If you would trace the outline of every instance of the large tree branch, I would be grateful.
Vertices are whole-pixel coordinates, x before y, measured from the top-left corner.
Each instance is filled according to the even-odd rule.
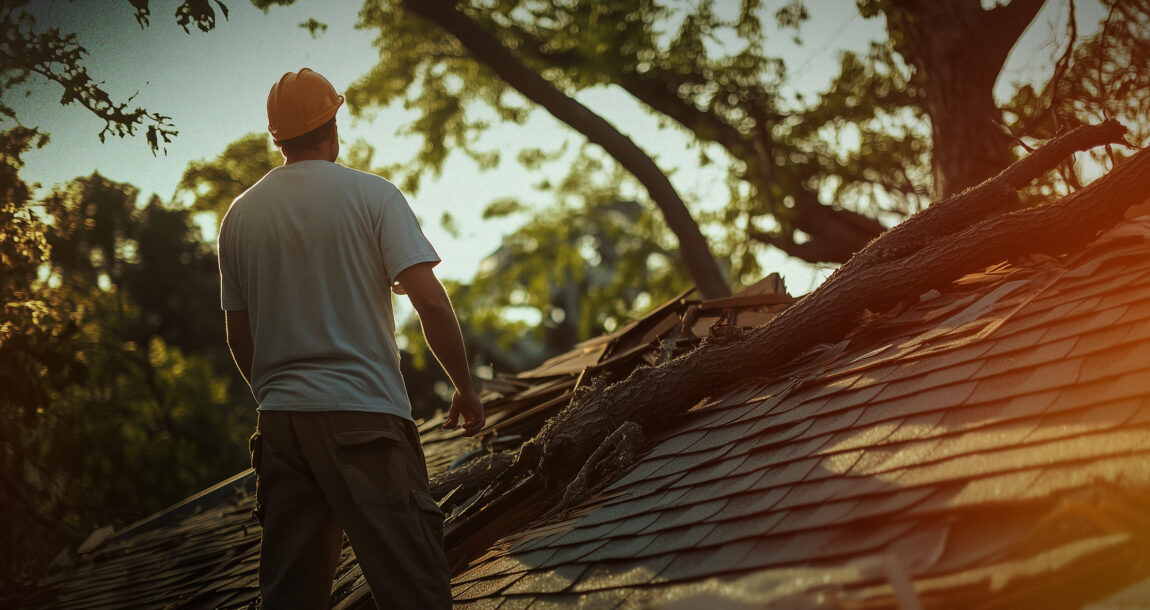
[[[734,157],[751,162],[762,162],[755,153],[753,142],[736,128],[715,113],[702,110],[690,102],[679,97],[676,92],[680,84],[668,78],[661,72],[652,71],[646,75],[630,72],[621,72],[612,80],[637,99],[658,112],[674,120],[692,132],[701,139],[717,142]]]
[[[488,67],[524,96],[548,110],[554,116],[586,136],[590,141],[601,146],[642,183],[663,214],[666,222],[678,239],[683,262],[703,295],[708,298],[729,295],[730,291],[698,225],[666,175],[642,149],[608,122],[560,90],[517,58],[498,40],[463,13],[449,0],[404,0],[402,6],[409,11],[437,25],[457,38],[476,60]]]
[[[1105,144],[1120,143],[1126,130],[1116,120],[1108,120],[1101,124],[1081,127],[1050,141],[1033,153],[1015,163],[995,177],[920,212],[885,233],[857,255],[851,264],[873,263],[907,256],[923,248],[929,243],[946,235],[968,227],[979,221],[1010,211],[1018,205],[1018,190],[1040,176],[1070,154]],[[956,200],[961,200],[961,204],[955,205]]]
[[[717,142],[733,157],[746,163],[748,168],[745,179],[755,184],[760,192],[768,192],[773,181],[772,143],[768,124],[780,117],[757,103],[750,109],[757,123],[753,134],[745,134],[713,110],[704,110],[677,94],[680,86],[703,83],[702,77],[694,74],[678,74],[656,68],[644,73],[626,70],[609,71],[599,68],[597,75],[610,80],[655,111],[677,122],[701,140]],[[841,263],[885,229],[882,225],[870,217],[848,210],[822,204],[814,193],[805,188],[793,194],[795,206],[788,216],[790,226],[808,234],[811,240],[799,244],[790,232],[783,234],[751,233],[750,238],[776,247],[791,256],[814,263],[822,262]],[[565,70],[602,64],[570,49],[548,50],[546,42],[524,28],[515,28],[515,36],[521,41],[518,48],[539,64]]]
[[[945,284],[988,265],[1032,253],[1060,254],[1083,246],[1103,230],[1122,220],[1125,209],[1144,200],[1150,183],[1150,149],[1142,151],[1088,187],[1055,203],[1001,215],[937,240],[909,256],[875,264],[845,265],[811,294],[796,303],[766,325],[738,340],[706,345],[661,367],[637,370],[628,379],[604,391],[586,393],[544,427],[534,442],[542,445],[540,463],[531,469],[554,477],[568,477],[576,471],[597,442],[572,436],[571,419],[581,420],[580,429],[586,431],[595,414],[605,413],[601,439],[610,432],[611,422],[627,420],[657,425],[701,400],[746,377],[766,375],[789,362],[811,346],[840,340],[854,325],[855,315],[864,310],[885,311],[904,299]],[[949,205],[961,207],[970,200],[952,200]]]

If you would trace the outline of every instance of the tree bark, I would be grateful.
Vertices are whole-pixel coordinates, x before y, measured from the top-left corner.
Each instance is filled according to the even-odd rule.
[[[993,98],[993,88],[1009,52],[1046,0],[1016,0],[989,10],[983,9],[980,0],[892,0],[886,14],[891,33],[898,36],[898,50],[915,71],[915,78],[923,88],[926,110],[931,118],[933,139],[932,167],[934,200],[938,200],[959,192],[992,176],[1013,162],[1013,140],[995,125],[1003,117]]]
[[[402,4],[405,9],[437,25],[458,39],[476,60],[487,66],[509,85],[600,146],[641,182],[663,214],[667,224],[678,239],[682,261],[705,298],[716,298],[730,295],[730,290],[696,222],[666,175],[642,149],[608,122],[557,88],[514,56],[502,43],[459,10],[451,0],[404,0]]]

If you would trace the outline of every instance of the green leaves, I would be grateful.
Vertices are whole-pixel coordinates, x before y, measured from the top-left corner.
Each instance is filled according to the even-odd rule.
[[[528,211],[529,208],[518,200],[510,198],[502,198],[494,201],[487,205],[482,214],[482,220],[488,220],[497,219]]]
[[[175,13],[177,24],[181,26],[186,33],[190,33],[189,24],[194,23],[203,32],[211,31],[215,26],[215,12],[208,0],[184,0],[177,8]],[[219,0],[215,0],[226,20],[228,13],[228,8]]]
[[[0,563],[3,579],[33,572],[67,543],[75,543],[98,525],[129,522],[170,504],[244,467],[244,438],[254,424],[254,410],[230,406],[248,400],[246,385],[229,383],[230,364],[223,352],[223,320],[218,308],[217,266],[213,254],[198,241],[187,210],[165,208],[156,198],[139,208],[137,188],[95,175],[55,188],[37,215],[28,208],[27,189],[18,180],[19,153],[35,140],[35,132],[4,132],[0,157],[5,201],[0,202],[0,253],[3,257],[0,291],[5,297],[0,313],[0,454],[0,467],[7,475],[0,490],[0,536],[18,553]]]
[[[314,18],[309,18],[309,19],[299,24],[299,27],[309,32],[309,33],[313,39],[317,39],[324,33],[325,33],[328,27],[326,23],[320,22]]]
[[[131,98],[124,102],[116,102],[97,80],[90,76],[82,62],[87,50],[78,43],[75,34],[62,33],[57,29],[37,30],[34,18],[9,2],[0,6],[0,84],[5,91],[24,84],[33,73],[62,87],[60,102],[63,106],[76,103],[104,121],[104,126],[98,134],[102,142],[107,135],[122,137],[136,134],[137,129],[144,128],[146,139],[153,153],[160,151],[178,133],[167,116],[138,107],[130,108]],[[147,7],[145,2],[142,9],[137,3],[137,18],[142,25],[147,23]],[[3,113],[13,118],[10,107]]]
[[[226,149],[212,160],[203,160],[190,162],[177,186],[177,197],[190,197],[191,210],[214,213],[217,219],[221,218],[235,198],[265,175],[269,171],[282,163],[282,158],[266,133],[249,133],[227,145]]]

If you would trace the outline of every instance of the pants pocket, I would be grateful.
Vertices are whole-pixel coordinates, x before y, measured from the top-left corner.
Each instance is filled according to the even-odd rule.
[[[355,502],[362,505],[379,504],[395,505],[406,502],[410,488],[408,482],[405,445],[403,437],[396,431],[388,429],[331,432],[337,465]]]
[[[444,524],[445,516],[441,509],[431,496],[417,491],[412,491],[410,497],[425,538],[426,544],[427,563],[430,568],[442,572],[442,579],[446,581],[451,580],[445,554],[444,541]]]
[[[255,472],[256,482],[256,492],[255,505],[253,509],[253,516],[262,526],[266,511],[266,507],[264,502],[265,496],[264,486],[260,483],[260,473],[262,464],[263,452],[263,434],[257,429],[255,433],[249,438],[249,450],[251,466]]]

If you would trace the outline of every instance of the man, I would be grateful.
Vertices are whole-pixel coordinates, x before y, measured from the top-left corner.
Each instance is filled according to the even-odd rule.
[[[285,74],[272,88],[267,101],[269,130],[285,161],[235,200],[221,224],[218,246],[228,343],[239,369],[259,402],[258,425],[250,446],[257,475],[256,514],[263,526],[259,579],[264,608],[326,608],[345,530],[380,607],[450,608],[449,574],[443,547],[443,514],[429,494],[426,466],[400,372],[390,291],[407,294],[420,318],[426,340],[456,388],[444,428],[460,428],[473,436],[484,424],[484,411],[473,387],[457,317],[432,269],[439,261],[400,190],[382,178],[336,165],[339,147],[335,115],[344,100],[324,77],[307,69]]]

